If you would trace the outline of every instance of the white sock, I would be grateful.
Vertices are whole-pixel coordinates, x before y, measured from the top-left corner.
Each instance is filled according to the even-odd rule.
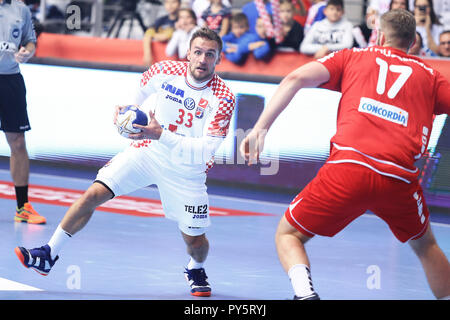
[[[289,269],[288,274],[296,296],[300,297],[304,297],[315,293],[312,283],[310,272],[308,266],[301,264],[296,264]]]
[[[72,236],[72,235],[62,229],[60,225],[59,224],[53,235],[48,243],[49,247],[51,248],[51,250],[50,254],[52,259],[55,259],[59,252],[63,246]]]
[[[188,271],[189,270],[194,269],[199,269],[203,267],[203,262],[200,262],[202,263],[195,261],[191,256],[191,258],[187,266]]]

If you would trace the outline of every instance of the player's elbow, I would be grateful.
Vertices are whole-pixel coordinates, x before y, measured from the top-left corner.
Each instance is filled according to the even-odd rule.
[[[321,64],[315,61],[306,64],[297,69],[289,74],[284,80],[293,87],[298,90],[302,88],[312,88],[317,87],[321,84],[328,81],[330,76],[328,70]]]

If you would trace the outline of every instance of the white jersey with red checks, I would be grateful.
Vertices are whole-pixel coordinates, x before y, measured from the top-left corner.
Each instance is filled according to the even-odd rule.
[[[215,152],[226,137],[235,105],[235,96],[220,77],[216,74],[209,80],[198,84],[190,75],[188,71],[188,62],[172,61],[162,61],[151,66],[142,76],[139,90],[135,98],[135,103],[142,106],[145,111],[145,106],[150,100],[150,108],[154,113],[155,118],[164,129],[159,140],[148,140],[133,142],[133,146],[148,148],[158,153],[166,163],[168,168],[182,175],[187,176],[205,173],[212,165],[212,159]]]
[[[337,130],[331,141],[332,145],[329,163],[356,163],[367,167],[381,174],[404,181],[408,183],[416,179],[419,173],[414,163],[425,153],[429,141],[434,115],[450,113],[450,84],[439,72],[430,67],[420,59],[393,48],[375,46],[362,49],[356,48],[339,51],[317,60],[327,68],[330,74],[330,80],[320,87],[340,91],[342,95],[339,105],[337,120]]]

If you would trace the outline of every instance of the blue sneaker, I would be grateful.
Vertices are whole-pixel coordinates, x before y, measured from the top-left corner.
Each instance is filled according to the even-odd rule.
[[[23,247],[16,247],[14,251],[21,262],[26,268],[30,268],[34,270],[43,276],[47,276],[51,269],[55,263],[59,258],[57,255],[53,261],[50,254],[51,248],[47,245],[38,248],[34,248],[29,250]]]
[[[191,288],[191,295],[196,296],[205,297],[209,297],[211,294],[211,287],[207,281],[207,277],[204,268],[196,269],[190,269],[190,270],[186,268],[184,272],[185,277]]]

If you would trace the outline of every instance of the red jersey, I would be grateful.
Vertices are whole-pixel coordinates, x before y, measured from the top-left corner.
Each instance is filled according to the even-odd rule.
[[[393,48],[375,46],[367,48],[354,48],[332,53],[318,61],[326,67],[331,75],[329,81],[320,87],[342,92],[337,117],[337,130],[331,141],[331,153],[328,163],[350,162],[363,165],[381,174],[402,180],[409,183],[418,177],[419,171],[414,164],[426,150],[431,132],[434,115],[450,113],[450,83],[437,71],[430,67],[420,59]]]

